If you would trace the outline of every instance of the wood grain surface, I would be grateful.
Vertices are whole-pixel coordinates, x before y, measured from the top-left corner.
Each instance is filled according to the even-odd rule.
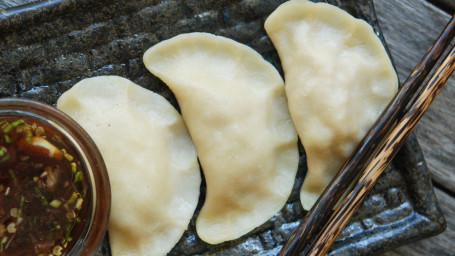
[[[427,255],[450,256],[455,255],[455,138],[455,83],[455,76],[451,76],[445,87],[420,122],[416,130],[417,136],[422,149],[429,169],[432,175],[436,194],[442,209],[446,217],[448,225],[445,232],[437,236],[410,244],[386,253],[382,256],[414,256]],[[451,15],[440,9],[431,3],[419,0],[396,0],[390,1],[374,0],[379,21],[396,66],[401,81],[405,80],[415,65],[450,19]]]
[[[423,151],[429,169],[432,175],[436,194],[442,209],[445,214],[448,225],[446,231],[437,236],[412,243],[383,254],[382,256],[421,256],[425,255],[450,256],[455,256],[455,99],[455,75],[453,75],[435,101],[419,123],[416,129],[416,133]],[[396,66],[400,81],[404,81],[419,60],[449,20],[455,7],[455,0],[374,0],[379,21]],[[37,0],[0,0],[0,12],[6,8],[36,1]]]

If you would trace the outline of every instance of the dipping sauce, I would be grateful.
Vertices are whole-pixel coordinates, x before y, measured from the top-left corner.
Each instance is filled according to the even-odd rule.
[[[63,255],[77,239],[82,231],[87,220],[88,209],[87,204],[87,190],[88,186],[85,175],[77,155],[59,133],[54,129],[30,117],[0,117],[0,256],[26,256]]]

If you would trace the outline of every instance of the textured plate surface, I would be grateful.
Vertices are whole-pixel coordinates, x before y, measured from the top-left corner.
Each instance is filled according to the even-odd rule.
[[[246,44],[254,48],[281,71],[278,55],[263,29],[264,20],[284,0],[230,0],[226,1],[210,0],[201,1],[192,0],[157,1],[149,0],[48,0],[0,13],[0,97],[22,97],[34,99],[53,105],[61,94],[83,78],[101,75],[120,75],[162,95],[178,108],[177,102],[167,86],[148,72],[142,63],[142,54],[150,47],[160,41],[184,32],[203,31],[225,36]],[[337,239],[329,255],[369,255],[393,248],[405,243],[441,232],[445,226],[445,221],[435,199],[430,178],[417,141],[412,135],[390,167],[382,176],[363,204]],[[217,245],[208,245],[198,238],[195,231],[195,214],[188,229],[170,255],[275,255],[297,225],[305,212],[300,205],[298,193],[306,171],[305,155],[300,147],[301,156],[298,173],[292,195],[283,209],[269,221],[240,239]],[[353,15],[369,22],[381,37],[372,3],[368,1],[325,1],[341,7]],[[107,238],[95,255],[109,255]],[[205,186],[203,185],[198,210],[202,204]]]

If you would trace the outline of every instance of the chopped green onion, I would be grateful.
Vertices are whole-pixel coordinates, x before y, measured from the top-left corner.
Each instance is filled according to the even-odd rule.
[[[71,242],[72,241],[72,237],[70,235],[72,229],[74,225],[74,221],[70,219],[68,219],[67,222],[66,230],[65,235],[65,239],[67,242]]]
[[[17,185],[17,179],[15,175],[13,170],[11,169],[8,170],[10,175],[13,180],[14,184]]]
[[[30,145],[32,143],[32,139],[33,135],[32,129],[29,125],[25,125],[27,126],[24,126],[25,140],[26,144]]]
[[[76,163],[72,162],[71,163],[71,167],[72,173],[75,173],[77,171],[77,167]]]
[[[32,142],[32,137],[31,133],[29,137],[28,133],[25,137],[25,141],[27,145],[30,145]]]
[[[57,208],[61,205],[61,201],[55,199],[50,202],[50,206],[55,207],[53,208]]]
[[[74,158],[73,157],[73,156],[67,153],[66,149],[62,148],[64,149],[61,149],[61,153],[62,152],[64,157],[69,161],[71,162]]]
[[[23,196],[21,196],[19,208],[18,212],[18,216],[21,216],[23,206],[25,201],[25,197]]]
[[[0,162],[5,162],[9,160],[10,158],[10,154],[8,153],[0,159]]]
[[[70,197],[67,202],[68,204],[72,204],[75,203],[77,198],[78,198],[78,194],[75,192],[74,191]]]
[[[73,183],[76,183],[82,181],[82,172],[80,171],[78,171],[74,174]]]
[[[81,209],[83,203],[83,199],[82,198],[78,198],[76,203],[75,208],[79,210]]]
[[[67,153],[65,153],[64,156],[68,161],[72,161],[74,159],[73,156]]]
[[[6,143],[10,144],[12,141],[10,137],[6,134],[5,133],[4,138]]]
[[[3,252],[3,247],[6,242],[7,242],[8,238],[7,236],[4,236],[0,242],[0,251]]]
[[[80,194],[83,199],[86,195],[87,194],[87,190],[85,189],[83,189]]]
[[[5,154],[5,152],[6,154],[8,150],[6,150],[8,149],[4,147],[0,147],[0,157],[3,157]]]
[[[15,121],[6,126],[3,130],[4,133],[8,133],[10,131],[14,128],[20,125],[25,123],[24,119],[19,119]]]
[[[23,207],[23,205],[25,201],[25,197],[23,196],[21,196],[20,203],[20,207]]]
[[[38,187],[34,187],[34,189],[36,193],[42,200],[43,205],[47,205],[49,204],[45,197],[44,196],[41,192]]]

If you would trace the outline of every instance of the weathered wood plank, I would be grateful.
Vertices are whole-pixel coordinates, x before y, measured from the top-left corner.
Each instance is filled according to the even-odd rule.
[[[450,18],[448,14],[425,1],[407,0],[397,0],[389,1],[375,0],[376,11],[387,42],[392,54],[401,81],[404,81],[415,65],[427,49],[431,45]],[[451,77],[443,90],[422,119],[416,130],[417,135],[435,184],[449,190],[453,193],[455,189],[455,108],[455,101],[451,100],[455,97],[455,78]],[[382,256],[394,256],[453,255],[455,248],[455,223],[452,217],[455,213],[454,203],[455,199],[449,195],[436,188],[436,194],[447,219],[448,226],[445,232],[435,237],[416,242],[387,253]]]
[[[416,64],[436,38],[451,17],[447,14],[424,0],[401,0],[385,1],[375,0],[376,11],[387,42],[392,54],[401,81],[405,80]],[[455,190],[455,101],[451,100],[455,97],[455,75],[447,83],[445,87],[419,123],[416,132],[430,170],[436,183],[455,193]]]

